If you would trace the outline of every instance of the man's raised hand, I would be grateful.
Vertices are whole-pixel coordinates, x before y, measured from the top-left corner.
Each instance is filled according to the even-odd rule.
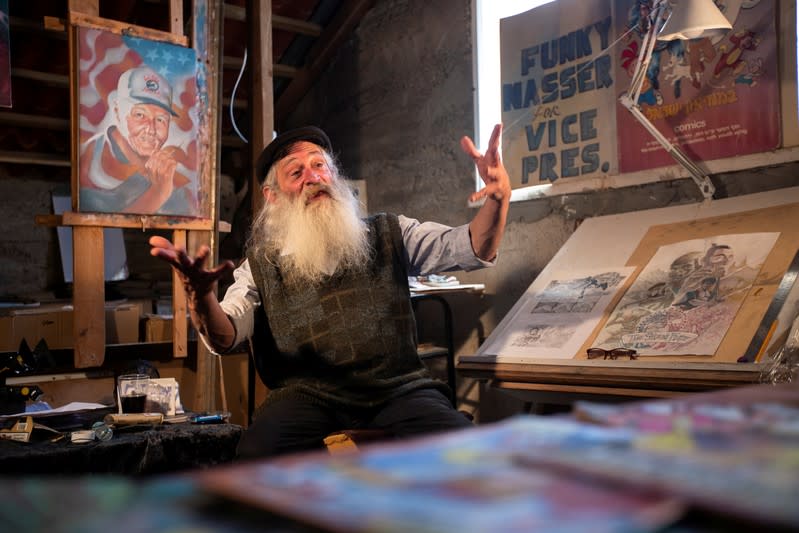
[[[465,136],[461,139],[461,146],[465,153],[472,158],[485,185],[483,189],[470,195],[469,200],[474,202],[482,198],[490,198],[500,202],[510,200],[511,190],[509,177],[501,159],[499,147],[502,129],[502,124],[497,124],[493,129],[485,155],[479,152],[471,139]]]
[[[167,262],[176,270],[186,290],[190,297],[200,298],[213,290],[218,280],[234,268],[234,264],[228,260],[221,263],[213,268],[209,269],[205,266],[210,253],[210,248],[205,245],[201,246],[194,258],[190,257],[184,248],[175,246],[168,239],[158,236],[152,236],[149,241],[151,247],[150,254]]]

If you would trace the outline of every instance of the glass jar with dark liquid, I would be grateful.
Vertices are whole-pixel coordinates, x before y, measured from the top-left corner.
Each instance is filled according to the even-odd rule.
[[[121,397],[121,407],[123,413],[143,413],[145,409],[147,394],[129,394]]]
[[[147,395],[149,384],[149,376],[145,374],[124,374],[119,376],[118,381],[118,396],[122,413],[145,413]]]

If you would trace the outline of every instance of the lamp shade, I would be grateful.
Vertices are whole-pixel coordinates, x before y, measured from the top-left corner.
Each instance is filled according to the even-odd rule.
[[[732,25],[715,4],[713,0],[677,0],[672,6],[671,13],[657,37],[658,40],[667,41],[678,39],[694,39],[702,37],[711,37],[722,34],[731,29]]]

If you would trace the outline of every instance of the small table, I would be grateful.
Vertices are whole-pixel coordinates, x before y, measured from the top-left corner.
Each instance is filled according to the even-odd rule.
[[[484,285],[457,285],[425,290],[411,289],[411,301],[415,312],[417,312],[419,303],[425,301],[437,302],[440,306],[444,322],[444,332],[445,346],[422,344],[418,345],[419,358],[426,359],[446,355],[447,367],[447,382],[451,392],[451,400],[453,405],[457,405],[457,386],[455,352],[453,334],[453,321],[451,307],[443,295],[449,293],[464,293],[483,294]]]
[[[241,426],[233,424],[220,424],[202,425],[187,423],[143,427],[115,428],[113,438],[105,442],[95,441],[84,444],[75,444],[65,440],[55,442],[43,441],[26,443],[0,439],[0,476],[28,474],[45,475],[80,474],[107,474],[146,475],[207,467],[230,462],[235,458],[236,448],[243,431]]]

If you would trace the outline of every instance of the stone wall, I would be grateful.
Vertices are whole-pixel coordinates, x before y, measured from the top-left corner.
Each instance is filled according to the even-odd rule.
[[[474,94],[472,76],[472,16],[470,0],[378,0],[361,22],[354,37],[338,53],[322,79],[291,116],[289,127],[315,123],[328,131],[349,177],[366,180],[369,212],[388,211],[454,225],[466,222],[475,214],[465,200],[474,189],[473,166],[459,148],[459,137],[472,134],[474,119]],[[584,218],[702,200],[697,187],[688,179],[613,190],[599,191],[514,203],[497,267],[471,273],[456,273],[460,280],[487,284],[485,297],[451,296],[455,313],[457,353],[473,354]],[[719,198],[799,184],[794,165],[716,177]],[[506,401],[484,393],[480,400],[483,420],[500,416]],[[460,397],[467,398],[477,385],[461,383]]]

